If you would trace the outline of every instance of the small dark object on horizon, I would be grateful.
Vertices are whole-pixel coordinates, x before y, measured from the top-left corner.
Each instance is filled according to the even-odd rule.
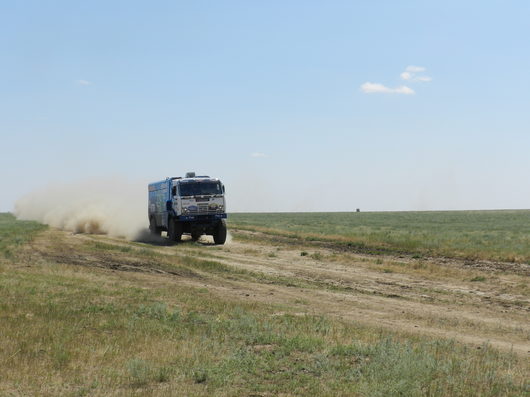
[[[360,212],[360,209],[358,208],[357,207],[356,212]]]

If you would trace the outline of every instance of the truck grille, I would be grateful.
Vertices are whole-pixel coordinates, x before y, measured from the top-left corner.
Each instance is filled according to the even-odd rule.
[[[204,205],[200,204],[197,206],[199,210],[192,211],[194,210],[190,210],[187,214],[192,215],[205,215],[222,213],[224,212],[223,210],[215,209],[209,209],[208,204]]]

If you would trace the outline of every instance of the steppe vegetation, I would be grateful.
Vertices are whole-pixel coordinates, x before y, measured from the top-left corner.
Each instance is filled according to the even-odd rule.
[[[528,303],[523,274],[503,271],[492,272],[450,264],[436,271],[436,265],[421,258],[374,257],[307,245],[303,237],[297,243],[275,241],[271,228],[277,224],[262,225],[258,219],[254,226],[244,214],[235,215],[233,223],[249,229],[267,227],[266,234],[233,230],[234,242],[221,247],[205,241],[169,245],[132,242],[103,236],[77,235],[44,227],[36,223],[16,221],[9,213],[0,217],[0,395],[89,396],[167,395],[226,396],[320,395],[337,396],[515,396],[529,395],[527,352],[487,342],[504,337],[523,347],[528,345],[530,333],[524,326]],[[480,294],[467,295],[463,287],[471,285],[475,288],[504,288],[513,285],[518,295],[490,294],[488,314],[504,321],[482,321],[483,313],[473,317],[462,309],[483,310]],[[395,317],[377,318],[382,307],[389,308],[399,321],[389,324]],[[441,332],[459,328],[465,337],[459,340]],[[423,281],[417,285],[407,278],[417,271]],[[471,340],[479,323],[482,328],[481,338]],[[452,317],[446,307],[469,317]],[[315,233],[309,221],[301,233]],[[380,290],[375,284],[387,282]],[[367,283],[357,282],[365,276]]]
[[[530,263],[530,210],[505,210],[501,211],[455,211],[433,212],[374,212],[324,213],[233,213],[230,218],[231,225],[240,229],[290,237],[307,241],[319,241],[330,242],[373,253],[402,253],[452,257],[468,259],[480,259]]]

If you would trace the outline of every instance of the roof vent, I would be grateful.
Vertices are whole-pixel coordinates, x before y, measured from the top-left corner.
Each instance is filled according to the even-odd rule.
[[[195,176],[195,172],[187,172],[185,176],[187,178],[194,178]]]

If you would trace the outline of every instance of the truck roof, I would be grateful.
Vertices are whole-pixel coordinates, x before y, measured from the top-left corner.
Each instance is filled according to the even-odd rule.
[[[220,180],[216,178],[212,178],[208,176],[198,176],[196,177],[188,178],[184,178],[178,179],[179,184],[180,183],[199,182],[216,182]]]
[[[177,177],[169,177],[164,180],[153,182],[148,184],[149,186],[154,187],[157,185],[163,185],[167,183],[168,181],[172,181],[174,186],[176,182],[180,183],[203,182],[219,182],[219,178],[212,178],[208,176],[198,176],[194,177],[187,178]]]

